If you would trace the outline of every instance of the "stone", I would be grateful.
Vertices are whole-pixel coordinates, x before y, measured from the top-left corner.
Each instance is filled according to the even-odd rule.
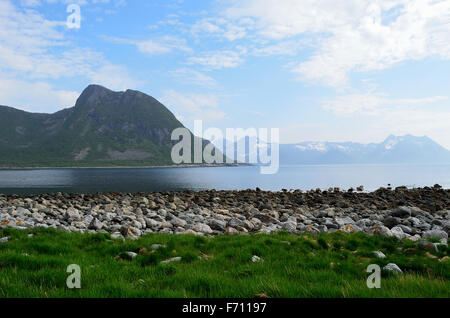
[[[214,230],[221,231],[223,231],[222,232],[226,230],[227,223],[224,221],[216,219],[212,219],[209,223],[210,228]]]
[[[372,252],[376,257],[384,259],[385,257],[386,259],[386,255],[380,251],[374,251]]]
[[[238,218],[231,218],[228,222],[228,226],[231,227],[235,228],[240,227],[246,227],[246,225],[245,221]]]
[[[192,228],[192,229],[197,232],[206,234],[210,234],[213,233],[212,229],[207,225],[206,224],[198,223]]]
[[[161,264],[165,264],[173,262],[178,262],[182,260],[182,258],[180,257],[174,257],[160,262]]]
[[[90,229],[99,231],[100,230],[104,227],[104,224],[101,222],[96,218],[94,218],[89,225],[88,229],[89,228]]]
[[[424,232],[422,236],[426,239],[430,238],[447,239],[448,239],[448,235],[445,231],[441,230],[432,230]]]
[[[390,236],[394,236],[393,235],[390,229],[385,226],[381,225],[377,225],[373,227],[369,230],[369,233],[376,235],[387,236],[392,237]]]
[[[153,219],[149,218],[144,218],[144,219],[146,223],[146,227],[149,228],[156,228],[161,227],[161,222],[159,222]]]
[[[267,224],[271,223],[274,223],[276,219],[269,215],[260,213],[261,214],[257,214],[253,217],[258,219],[263,223]]]
[[[118,232],[115,232],[111,234],[111,238],[116,239],[123,239],[123,238],[122,234]]]
[[[413,234],[416,232],[414,231],[408,226],[401,224],[399,224],[398,227],[400,227],[404,233],[409,234]]]
[[[348,224],[354,224],[355,222],[354,220],[349,217],[343,217],[341,218],[337,217],[336,219],[335,217],[335,221],[340,227],[344,226]]]
[[[389,228],[395,227],[396,226],[401,223],[402,220],[400,218],[396,217],[389,216],[384,219],[383,224]]]
[[[128,251],[129,252],[125,252],[126,256],[127,255],[132,259],[136,258],[137,257],[137,253]]]
[[[393,236],[400,240],[405,238],[406,237],[404,232],[403,232],[402,228],[397,226],[398,227],[394,227],[390,230]]]
[[[66,220],[73,221],[79,221],[81,220],[81,216],[78,210],[75,209],[71,207],[69,208],[68,208],[65,214],[65,216]]]
[[[227,227],[225,233],[228,235],[234,235],[239,234],[239,231],[234,228],[230,227]]]
[[[253,263],[260,262],[261,262],[261,258],[258,256],[255,255],[251,257],[253,258],[251,259]]]
[[[383,267],[384,271],[385,270],[392,273],[397,274],[403,274],[403,271],[394,263],[390,263]]]
[[[122,226],[120,230],[120,232],[124,237],[128,237],[133,239],[137,239],[142,233],[139,229],[129,226]]]
[[[177,217],[173,217],[170,221],[171,224],[176,227],[182,227],[186,226],[187,222],[186,221],[182,219]]]
[[[394,217],[404,218],[412,216],[411,215],[411,209],[408,207],[402,206],[395,209],[391,212],[391,216]]]
[[[9,238],[7,237],[2,237],[4,238],[0,238],[0,243],[5,243],[9,241]]]
[[[31,214],[31,212],[29,210],[22,207],[18,207],[15,212],[19,216],[26,216]]]
[[[44,221],[44,217],[39,213],[35,212],[37,213],[32,213],[32,217],[35,222],[39,222],[40,223]]]
[[[320,232],[321,231],[317,228],[311,225],[307,225],[304,230],[304,231],[314,234],[319,234]]]
[[[292,233],[296,232],[297,224],[296,222],[288,221],[283,223],[282,224],[282,228],[290,233]]]
[[[157,250],[161,248],[165,248],[167,246],[160,244],[152,244],[150,247],[150,249],[155,250]]]
[[[336,224],[332,223],[332,222],[327,220],[323,225],[327,227],[327,229],[339,229],[339,226]]]

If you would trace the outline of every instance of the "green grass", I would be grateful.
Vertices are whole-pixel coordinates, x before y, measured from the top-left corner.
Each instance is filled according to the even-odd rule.
[[[300,236],[281,233],[270,235],[220,236],[210,238],[188,235],[151,234],[136,240],[112,240],[108,234],[88,234],[68,233],[46,229],[26,231],[3,229],[0,233],[0,237],[9,236],[9,242],[0,244],[0,297],[258,297],[450,297],[450,261],[438,261],[449,254],[447,248],[437,252],[430,252],[419,248],[412,242],[383,237],[341,233],[323,234],[316,236],[305,234]],[[385,265],[391,262],[396,263],[405,273],[401,276],[382,273],[381,289],[369,289],[366,285],[366,269],[369,264]],[[71,290],[66,287],[67,267],[71,264],[79,264],[82,272],[81,289]],[[183,261],[165,264],[159,262],[177,256],[181,256]],[[386,254],[386,259],[378,259],[372,254],[372,250],[379,250]],[[135,259],[126,258],[123,253],[129,251],[139,253]],[[151,250],[150,245],[157,243],[166,246],[155,251]],[[251,262],[252,255],[260,256],[263,261],[258,263]]]

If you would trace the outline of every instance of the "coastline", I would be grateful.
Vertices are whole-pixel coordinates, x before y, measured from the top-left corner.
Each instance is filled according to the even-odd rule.
[[[181,192],[73,194],[63,193],[30,196],[0,195],[0,255],[2,260],[0,289],[9,291],[4,297],[40,297],[44,291],[46,297],[73,297],[75,291],[78,297],[124,297],[123,291],[127,290],[126,297],[254,297],[264,292],[265,297],[323,297],[326,289],[328,297],[447,297],[449,293],[449,278],[450,191],[437,186],[418,189],[397,188],[393,190],[381,188],[373,192],[348,192],[335,188],[330,191],[291,191],[271,192],[258,190]],[[61,275],[55,280],[55,271],[65,274],[67,264],[79,264],[83,271],[83,284],[90,287],[73,291],[66,288],[67,276]],[[383,279],[383,289],[368,289],[365,283],[369,266],[378,265]],[[276,290],[266,289],[260,282],[278,281]],[[189,280],[193,287],[186,296],[186,284]],[[42,287],[42,280],[55,283]],[[347,286],[348,291],[342,291],[342,286]]]
[[[155,165],[147,166],[85,166],[65,166],[61,167],[57,166],[38,166],[16,167],[0,167],[0,170],[51,170],[74,169],[152,169],[165,168],[163,169],[172,168],[203,168],[226,167],[233,167],[256,166],[252,164],[241,163],[231,164],[224,164],[192,164],[170,165],[163,165],[159,166]]]
[[[370,192],[343,191],[336,187],[327,191],[317,190],[304,191],[298,190],[276,192],[257,190],[235,190],[173,191],[129,194],[113,192],[90,194],[59,193],[23,196],[17,195],[0,195],[0,228],[10,227],[22,229],[49,227],[70,232],[98,232],[109,233],[116,238],[136,238],[149,233],[216,235],[222,234],[271,233],[283,230],[295,235],[306,232],[315,234],[334,232],[361,232],[371,235],[376,234],[417,241],[435,235],[446,240],[450,231],[450,189],[443,189],[439,184],[433,187],[415,188],[399,187],[395,189],[383,188]]]

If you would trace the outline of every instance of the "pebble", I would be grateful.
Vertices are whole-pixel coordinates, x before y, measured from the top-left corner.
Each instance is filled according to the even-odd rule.
[[[255,255],[251,257],[253,258],[251,259],[253,263],[260,262],[261,262],[261,258],[258,256]]]
[[[128,251],[129,252],[125,252],[125,254],[129,256],[129,257],[133,259],[137,257],[137,253]]]
[[[391,272],[395,274],[403,274],[403,271],[394,263],[390,263],[386,265],[383,269],[385,269],[387,271]]]
[[[337,231],[348,232],[362,232],[372,235],[393,236],[397,238],[417,241],[435,238],[447,241],[450,230],[450,191],[439,188],[423,188],[409,189],[402,187],[395,190],[381,188],[373,192],[351,192],[334,189],[328,192],[291,190],[282,192],[275,192],[247,190],[239,191],[195,191],[136,194],[114,193],[92,194],[47,194],[25,197],[10,195],[2,196],[0,203],[0,228],[12,227],[20,229],[43,228],[49,227],[66,231],[81,232],[109,232],[114,239],[130,238],[134,240],[147,233],[192,234],[201,235],[261,233],[271,233],[283,230],[294,234],[309,232],[314,234]],[[402,206],[390,207],[397,202],[402,202]]]
[[[175,257],[168,259],[160,262],[163,264],[167,264],[168,263],[181,261],[183,259],[180,257]]]
[[[380,251],[374,251],[372,252],[376,257],[381,258],[386,258],[386,255]]]

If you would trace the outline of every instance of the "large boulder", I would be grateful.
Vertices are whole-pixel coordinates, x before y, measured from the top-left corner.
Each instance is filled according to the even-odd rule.
[[[423,233],[423,238],[427,239],[430,238],[444,239],[448,239],[448,235],[445,231],[441,230],[431,230]]]

